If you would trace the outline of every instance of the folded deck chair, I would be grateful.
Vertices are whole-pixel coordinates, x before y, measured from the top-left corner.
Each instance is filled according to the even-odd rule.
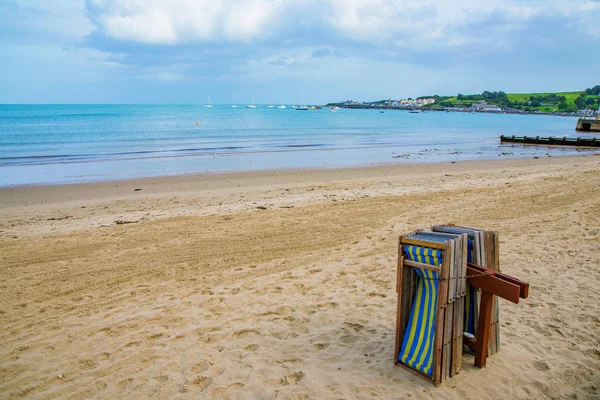
[[[466,233],[468,237],[468,262],[480,265],[499,271],[499,251],[498,232],[448,225],[432,226],[432,230],[437,232],[458,233]],[[470,285],[468,285],[465,295],[464,320],[464,331],[474,336],[477,331],[480,297],[479,290]],[[499,316],[498,298],[494,298],[493,305],[490,338],[489,342],[488,355],[493,355],[500,349]],[[465,344],[464,349],[469,352],[474,353],[475,349],[471,346]]]
[[[469,284],[465,294],[465,304],[464,331],[474,336],[476,333],[476,320],[478,316],[478,312],[477,305],[478,307],[477,289]],[[468,241],[468,251],[467,262],[473,262],[473,239],[469,238]],[[465,344],[463,349],[473,354],[476,350],[471,346]]]
[[[428,376],[433,378],[434,343],[436,314],[438,291],[438,272],[420,268],[413,267],[419,278],[416,294],[398,358],[398,361]],[[442,252],[438,250],[414,246],[404,246],[404,252],[409,260],[440,267],[442,259]]]

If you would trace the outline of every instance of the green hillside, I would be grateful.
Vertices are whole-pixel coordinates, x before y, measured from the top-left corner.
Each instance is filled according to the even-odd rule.
[[[600,84],[582,91],[546,93],[515,93],[493,92],[485,91],[481,94],[476,94],[466,95],[460,94],[456,96],[428,96],[437,98],[435,103],[425,107],[430,108],[457,107],[469,107],[475,102],[479,102],[484,101],[490,104],[495,104],[503,108],[512,108],[527,111],[554,112],[574,112],[578,110],[586,108],[591,109],[597,109],[600,105]]]
[[[549,93],[551,92],[545,93],[513,93],[507,94],[509,101],[514,102],[527,102],[532,96],[536,97],[541,96],[546,96],[554,94],[558,96],[564,96],[568,105],[573,105],[576,98],[580,96],[585,91],[578,91],[574,92],[563,92]]]

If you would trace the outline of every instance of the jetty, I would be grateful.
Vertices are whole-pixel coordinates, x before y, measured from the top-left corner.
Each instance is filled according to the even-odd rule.
[[[542,137],[538,136],[532,137],[525,136],[521,137],[514,136],[506,136],[502,135],[500,138],[501,143],[503,142],[527,144],[550,145],[572,146],[593,147],[600,147],[600,139],[596,138],[583,138],[579,137],[575,138],[561,137],[563,138],[551,137]]]
[[[600,114],[599,116],[595,118],[585,117],[579,119],[577,123],[576,128],[577,131],[590,132],[600,132]]]

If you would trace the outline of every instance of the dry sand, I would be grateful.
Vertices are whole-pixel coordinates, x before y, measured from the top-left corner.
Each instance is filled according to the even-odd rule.
[[[600,388],[600,156],[383,167],[325,171],[289,171],[204,175],[78,185],[0,189],[0,398],[308,398],[312,399],[347,398],[599,398]],[[501,350],[479,371],[466,356],[464,370],[438,388],[393,365],[396,249],[398,235],[436,223],[450,223],[499,230],[501,239],[501,264],[503,271],[530,282],[530,297],[516,305],[501,300]]]

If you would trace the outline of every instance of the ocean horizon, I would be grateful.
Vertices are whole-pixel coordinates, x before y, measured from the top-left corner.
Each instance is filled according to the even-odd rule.
[[[297,111],[289,105],[284,110],[257,104],[255,109],[247,109],[243,103],[236,106],[215,104],[210,108],[196,104],[111,104],[57,105],[0,105],[0,186],[77,183],[197,173],[264,170],[294,168],[329,168],[392,164],[535,157],[579,154],[596,150],[559,147],[500,144],[500,135],[531,136],[582,136],[575,132],[576,119],[570,117],[502,114],[425,112],[416,115],[400,110],[359,110],[341,109],[331,113],[327,110]]]

